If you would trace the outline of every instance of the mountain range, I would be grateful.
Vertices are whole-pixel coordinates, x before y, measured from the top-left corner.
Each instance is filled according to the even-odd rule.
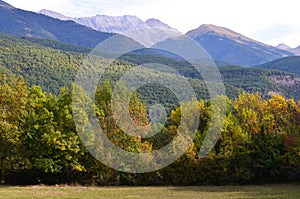
[[[13,35],[26,37],[50,39],[75,45],[84,47],[93,48],[106,39],[118,33],[138,28],[160,28],[172,31],[177,31],[175,29],[157,19],[151,19],[144,21],[135,16],[128,15],[113,17],[114,16],[99,15],[92,17],[72,18],[47,10],[43,10],[38,13],[31,12],[15,8],[7,3],[0,1],[0,32]],[[200,44],[215,61],[232,65],[247,66],[245,67],[254,66],[277,59],[285,57],[292,56],[297,54],[296,49],[284,48],[279,47],[277,48],[249,38],[243,35],[223,27],[212,25],[201,25],[201,26],[186,33],[186,35],[192,38]],[[161,40],[165,38],[169,35],[155,32],[148,35],[142,33],[142,35],[151,39],[147,43],[152,45],[155,41],[150,37],[157,37]],[[143,46],[138,43],[136,38],[132,39],[125,37],[122,45],[129,46],[133,46],[143,48]]]
[[[0,71],[8,76],[22,76],[29,85],[40,85],[47,91],[57,94],[62,86],[69,86],[86,55],[95,45],[113,36],[122,36],[123,45],[127,47],[130,45],[142,50],[127,54],[121,57],[118,68],[129,68],[136,64],[151,63],[155,62],[172,67],[183,76],[189,79],[199,95],[205,96],[205,84],[200,77],[186,61],[165,52],[161,52],[146,48],[134,40],[116,33],[101,32],[67,19],[61,20],[38,13],[30,12],[15,8],[0,0],[0,34],[0,49]],[[220,72],[224,80],[228,97],[235,97],[241,91],[258,92],[266,96],[274,94],[279,94],[300,100],[300,71],[299,73],[300,59],[293,54],[288,47],[282,45],[277,48],[261,43],[226,28],[212,25],[202,25],[198,28],[190,31],[186,35],[192,38],[203,46],[213,59],[221,63]],[[144,22],[149,27],[162,28],[171,30],[172,28],[155,19],[150,19]],[[111,77],[116,78],[119,74],[115,71],[111,71]],[[179,37],[171,38],[178,42],[178,47],[182,44]],[[256,66],[259,68],[245,67],[239,67],[233,65],[248,66]],[[166,40],[156,44],[165,44]],[[63,17],[58,12],[56,16]],[[125,19],[125,16],[119,18]]]
[[[3,1],[0,1],[0,32],[6,34],[18,36],[37,38],[41,38],[55,40],[80,46],[86,47],[93,48],[103,41],[116,34],[110,33],[97,31],[72,21],[63,21],[50,17],[40,14],[19,9],[15,8],[8,4]],[[132,39],[124,37],[124,45],[130,45],[139,47],[143,47]]]
[[[98,15],[90,17],[88,17],[74,18],[63,15],[59,13],[44,9],[44,10],[39,11],[38,13],[58,19],[65,21],[70,20],[98,31],[104,32],[115,33],[121,33],[135,29],[156,28],[167,29],[175,31],[177,31],[177,30],[164,23],[157,19],[152,18],[145,21],[142,20],[135,16],[130,15],[118,16]]]
[[[233,31],[226,28],[212,25],[203,25],[198,28],[185,33],[202,45],[215,61],[225,62],[243,66],[253,66],[272,60],[287,56],[295,55],[296,51],[288,49],[277,48],[254,40]],[[41,10],[39,13],[62,20],[71,20],[94,29],[106,32],[117,33],[121,33],[129,30],[146,28],[150,27],[167,29],[177,31],[175,29],[157,19],[149,19],[145,22],[135,16],[126,15],[124,16],[116,16],[116,17],[104,15],[98,15],[93,17],[73,18],[65,16],[59,13],[48,10]]]
[[[30,85],[39,85],[47,92],[55,94],[59,94],[61,87],[69,87],[74,80],[76,72],[86,58],[86,49],[72,45],[51,40],[27,38],[23,38],[5,35],[0,34],[0,74],[4,74],[9,79],[16,76],[21,77]],[[225,84],[227,97],[234,98],[242,91],[253,92],[258,92],[265,96],[273,95],[273,93],[280,94],[286,97],[291,97],[295,99],[300,99],[300,78],[291,71],[289,73],[280,71],[280,68],[271,69],[238,67],[232,66],[230,67],[220,67],[219,70],[223,78]],[[148,63],[154,60],[158,63],[166,65],[174,69],[182,76],[188,78],[198,97],[202,99],[209,97],[205,84],[202,80],[201,76],[197,76],[192,66],[186,61],[146,54],[137,54],[131,53],[119,58],[112,70],[107,72],[108,78],[113,81],[122,76],[125,72],[136,64]],[[149,90],[146,92],[148,97],[155,98],[157,90]],[[167,73],[165,78],[176,78],[173,73]],[[295,66],[300,62],[299,57],[295,57]],[[170,101],[170,96],[165,96],[164,100]],[[102,64],[105,64],[107,60],[104,58]],[[284,64],[284,61],[277,60]]]
[[[90,17],[73,18],[63,15],[59,13],[48,10],[42,10],[38,13],[64,21],[73,21],[84,26],[91,28],[98,31],[104,32],[121,34],[129,37],[137,41],[144,46],[149,47],[160,41],[164,40],[170,37],[173,37],[180,34],[180,32],[157,19],[152,18],[144,21],[139,18],[135,16],[130,15],[118,16],[98,15]]]

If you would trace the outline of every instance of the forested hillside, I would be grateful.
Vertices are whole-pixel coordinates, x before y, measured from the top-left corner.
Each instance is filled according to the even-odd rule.
[[[257,92],[261,94],[262,96],[266,97],[274,95],[280,95],[284,96],[288,98],[293,98],[296,100],[300,100],[300,80],[297,75],[296,76],[292,69],[289,73],[282,71],[270,69],[251,68],[235,67],[220,67],[219,69],[224,79],[224,82],[228,84],[237,88],[240,88],[248,92],[254,93]]]
[[[0,37],[0,67],[6,69],[6,73],[9,77],[11,72],[17,76],[22,76],[29,85],[39,85],[45,90],[57,94],[61,87],[69,87],[72,80],[74,79],[75,73],[81,64],[84,57],[84,54],[70,53],[45,47],[19,38],[2,35]]]
[[[72,21],[63,21],[40,14],[16,8],[0,0],[0,185],[5,187],[0,195],[12,185],[57,185],[61,184],[85,186],[174,186],[227,185],[300,183],[300,57],[288,57],[294,54],[251,39],[229,29],[212,25],[203,25],[187,33],[196,42],[186,42],[180,37],[170,37],[163,31],[133,31],[128,38],[120,34],[97,31]],[[167,4],[152,2],[150,7],[136,1],[127,6],[128,2],[99,5],[84,1],[80,3],[56,1],[76,17],[79,12],[92,14],[97,10],[113,9],[117,5],[119,14],[131,7],[143,12],[147,9],[147,14],[163,12]],[[98,15],[94,17],[78,19],[85,25],[94,25],[95,29],[102,30],[100,26],[105,22],[107,31],[125,31],[143,21],[133,16],[111,17]],[[247,26],[254,28],[252,32],[266,32],[278,30],[276,34],[267,35],[270,42],[283,38],[277,35],[286,23],[259,30],[248,20]],[[218,14],[223,12],[221,21],[238,14],[237,7],[226,2]],[[150,19],[138,27],[161,27],[170,30],[170,26],[155,19]],[[166,14],[172,23],[180,25],[180,19],[189,19],[170,9]],[[192,4],[174,2],[174,6],[195,10]],[[240,192],[242,196],[255,195],[255,189]],[[193,22],[202,18],[195,12],[190,12]],[[181,188],[171,189],[167,191],[172,198]],[[147,48],[136,41],[153,45],[151,49]],[[130,48],[134,50],[120,56],[119,52],[127,52]],[[57,193],[49,191],[49,198]],[[32,9],[37,4],[26,4]],[[238,15],[240,22],[246,19]],[[51,6],[44,2],[38,5]],[[102,43],[104,48],[95,48]],[[102,18],[104,22],[93,21]],[[196,190],[188,188],[190,193]],[[163,5],[156,10],[156,5]],[[214,67],[213,59],[217,61]],[[106,42],[111,37],[115,38]]]
[[[202,100],[196,101],[201,113],[199,118],[200,124],[197,129],[196,136],[186,153],[169,166],[158,171],[142,174],[135,174],[118,172],[98,162],[84,147],[76,131],[72,114],[73,110],[71,93],[67,90],[63,90],[59,97],[43,92],[39,86],[29,87],[21,80],[13,79],[7,84],[5,76],[1,76],[0,90],[0,173],[1,183],[12,184],[46,184],[69,183],[103,185],[214,185],[280,182],[296,182],[300,180],[300,137],[299,130],[300,104],[291,99],[275,96],[269,99],[263,99],[260,95],[243,93],[238,98],[231,100],[221,97],[215,100],[227,100],[226,119],[217,143],[211,152],[205,157],[199,158],[198,153],[208,129],[211,118],[211,100]],[[162,129],[158,134],[150,138],[144,139],[132,137],[120,130],[112,116],[111,107],[111,86],[106,82],[103,86],[99,87],[96,97],[96,108],[97,118],[101,127],[108,138],[117,146],[129,152],[144,153],[149,153],[162,147],[171,141],[177,133],[180,124],[181,110],[179,106],[173,109]],[[134,94],[131,99],[130,111],[133,121],[140,125],[147,125],[149,121],[146,113],[145,105]],[[89,100],[84,94],[82,99]]]
[[[0,35],[0,65],[2,73],[6,74],[8,78],[12,75],[21,76],[30,85],[39,85],[46,91],[51,93],[58,94],[61,87],[66,87],[70,88],[71,83],[74,79],[78,69],[87,55],[89,49],[49,40],[28,38],[21,38],[4,35]],[[220,72],[224,79],[228,97],[234,98],[243,90],[250,92],[258,92],[265,96],[275,93],[288,97],[299,99],[299,82],[295,76],[284,72],[275,71],[264,69],[259,69],[235,67],[220,67]],[[195,70],[191,64],[168,55],[167,57],[162,57],[156,52],[149,51],[135,52],[126,54],[114,63],[120,67],[111,67],[107,74],[110,80],[116,81],[122,74],[136,65],[147,63],[158,63],[167,65],[173,68],[182,75],[188,78],[195,90],[199,98],[208,98],[208,92],[200,74]],[[146,97],[155,93],[155,88],[149,88],[143,91]],[[163,101],[170,104],[170,99],[166,95],[165,98],[159,98]],[[105,64],[105,59],[102,63]]]
[[[1,71],[0,94],[0,169],[1,183],[14,184],[37,184],[74,183],[104,185],[208,185],[256,183],[265,182],[290,182],[299,180],[300,148],[299,126],[300,104],[294,100],[275,95],[270,98],[270,91],[297,98],[298,84],[288,84],[281,79],[294,76],[288,73],[263,69],[248,69],[237,67],[221,67],[220,71],[224,79],[229,98],[221,96],[216,99],[228,101],[224,128],[220,129],[221,135],[216,145],[207,157],[199,158],[198,153],[210,124],[213,99],[211,100],[200,74],[195,73],[191,65],[182,60],[169,57],[161,57],[156,54],[141,54],[137,52],[125,55],[119,60],[115,60],[111,66],[106,69],[99,84],[95,98],[95,108],[98,121],[108,138],[117,146],[128,151],[138,153],[149,153],[166,145],[176,136],[181,120],[181,109],[176,98],[168,89],[155,85],[142,87],[131,97],[130,110],[133,121],[140,125],[149,125],[148,105],[160,103],[167,108],[167,118],[158,134],[150,138],[136,138],[128,135],[120,129],[112,115],[111,104],[112,91],[117,80],[127,71],[139,64],[150,62],[165,64],[173,68],[193,86],[198,98],[197,105],[200,109],[200,122],[195,138],[187,152],[171,165],[158,171],[144,174],[134,174],[118,172],[98,162],[83,145],[74,125],[71,89],[76,73],[86,57],[88,50],[67,44],[46,40],[22,38],[0,35],[0,63]],[[146,69],[147,78],[160,75],[167,79],[177,79],[174,73],[159,73]],[[99,58],[99,64],[106,64],[111,60]],[[84,102],[92,100],[82,94]],[[245,93],[243,91],[253,92],[255,94]],[[97,70],[91,66],[90,70]]]
[[[283,71],[290,73],[296,74],[299,78],[300,74],[300,57],[298,56],[290,56],[292,57],[287,57],[271,61],[272,62],[268,62],[261,65],[257,66],[258,68],[262,68],[278,70]]]

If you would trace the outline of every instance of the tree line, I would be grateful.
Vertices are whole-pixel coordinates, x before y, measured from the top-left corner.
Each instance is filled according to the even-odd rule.
[[[227,101],[225,125],[220,129],[221,135],[213,149],[206,157],[199,158],[198,152],[201,147],[211,120],[212,100],[198,100],[197,105],[200,111],[199,124],[195,138],[187,151],[171,165],[157,171],[143,174],[135,174],[116,171],[106,166],[93,157],[84,146],[76,130],[73,118],[72,95],[70,89],[62,89],[59,96],[44,92],[39,86],[28,86],[22,79],[14,78],[7,79],[2,75],[0,85],[0,182],[7,184],[47,184],[66,183],[102,185],[211,185],[291,182],[300,181],[300,102],[296,102],[292,99],[286,99],[280,96],[276,96],[266,99],[258,94],[243,93],[234,99],[222,98]],[[97,90],[95,101],[95,112],[99,123],[103,131],[113,144],[127,151],[139,153],[148,153],[161,148],[170,142],[176,135],[180,124],[181,112],[181,107],[174,107],[170,112],[160,133],[150,138],[141,138],[131,137],[121,130],[112,116],[111,102],[112,88],[110,82],[104,82]],[[135,123],[141,125],[149,125],[146,104],[139,99],[139,95],[135,93],[131,96],[130,105],[130,115]],[[83,97],[82,100],[90,100]]]

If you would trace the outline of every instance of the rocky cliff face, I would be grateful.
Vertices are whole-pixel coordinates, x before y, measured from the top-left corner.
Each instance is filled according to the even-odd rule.
[[[118,16],[98,15],[91,17],[71,18],[55,12],[47,10],[42,10],[38,13],[43,14],[57,19],[64,20],[71,20],[76,22],[80,24],[102,32],[116,33],[120,33],[128,31],[135,29],[154,28],[158,28],[171,30],[175,31],[177,31],[166,24],[157,19],[150,19],[145,22],[137,17],[135,16],[130,15]]]

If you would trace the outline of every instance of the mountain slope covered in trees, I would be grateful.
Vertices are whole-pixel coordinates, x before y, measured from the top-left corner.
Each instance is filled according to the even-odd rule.
[[[290,56],[292,57],[287,57],[271,61],[257,66],[258,68],[262,68],[278,70],[283,71],[297,75],[299,78],[300,76],[300,57],[298,56]]]
[[[235,67],[220,67],[219,69],[226,83],[237,88],[240,88],[248,92],[257,92],[266,97],[274,95],[281,95],[289,98],[293,98],[296,100],[300,100],[300,80],[296,74],[292,73],[287,73],[287,72],[270,69],[251,68]]]
[[[135,123],[144,126],[149,125],[148,108],[144,102],[164,104],[168,110],[165,124],[158,124],[161,128],[160,132],[150,138],[131,137],[121,129],[114,118],[111,105],[112,92],[116,81],[125,73],[137,65],[149,62],[168,64],[175,69],[190,82],[200,99],[193,101],[200,111],[199,124],[191,144],[184,154],[169,166],[154,172],[139,174],[119,172],[99,162],[85,147],[74,123],[74,114],[80,117],[80,128],[89,126],[88,120],[84,117],[90,111],[80,107],[74,107],[72,103],[71,83],[86,57],[88,50],[67,44],[45,40],[0,35],[0,180],[0,184],[56,184],[63,183],[91,185],[213,185],[278,182],[298,182],[300,178],[300,137],[299,133],[300,119],[300,102],[279,96],[264,98],[271,90],[275,93],[287,91],[296,98],[299,91],[298,84],[286,84],[281,79],[292,75],[284,72],[271,70],[235,67],[221,67],[220,71],[226,84],[227,93],[231,99],[219,95],[216,99],[209,99],[205,84],[199,75],[195,74],[190,65],[182,60],[151,54],[130,53],[115,62],[105,71],[103,81],[99,82],[93,106],[98,123],[108,139],[118,147],[133,153],[150,153],[163,147],[172,141],[181,127],[182,107],[175,103],[176,97],[171,95],[169,90],[154,86],[142,88],[143,90],[132,95],[130,101],[130,116]],[[212,103],[227,100],[224,126],[218,130],[220,134],[215,145],[207,156],[199,158],[199,151],[208,132],[212,116]],[[77,101],[82,105],[91,103],[91,99],[77,86],[73,85],[72,89],[78,91]],[[98,136],[89,136],[88,143],[99,143]],[[179,77],[172,73],[160,73],[166,79]],[[117,161],[116,165],[127,169],[131,166]],[[100,64],[106,65],[110,60],[99,57]],[[181,145],[183,137],[179,137],[177,150]],[[153,76],[149,68],[144,75]],[[242,92],[242,91],[259,92],[254,94]],[[112,153],[102,154],[112,158]],[[126,118],[120,110],[120,118]],[[156,164],[152,160],[148,160],[152,164]],[[193,109],[187,114],[193,114]]]
[[[23,77],[25,81],[32,85],[40,85],[46,91],[58,94],[61,87],[69,87],[74,80],[76,73],[87,55],[88,49],[43,39],[21,38],[3,35],[0,35],[0,55],[1,59],[0,63],[1,71],[8,76],[14,75]],[[237,96],[241,90],[252,92],[258,92],[266,96],[272,93],[281,94],[288,97],[293,97],[298,100],[299,94],[299,81],[295,81],[291,84],[286,84],[279,80],[288,77],[293,78],[294,76],[290,74],[264,69],[258,69],[234,67],[220,67],[221,76],[223,76],[228,96],[232,98]],[[175,69],[183,76],[189,78],[191,83],[195,88],[199,98],[205,98],[209,97],[205,85],[201,80],[201,75],[196,72],[191,65],[184,61],[160,56],[156,54],[149,54],[131,53],[125,55],[120,58],[122,60],[115,62],[119,66],[117,70],[112,69],[107,74],[109,78],[115,81],[124,71],[128,70],[137,64],[150,63],[156,63],[165,64]],[[147,91],[148,95],[156,91],[153,87],[150,91],[148,87]],[[169,97],[165,96],[166,100]]]

